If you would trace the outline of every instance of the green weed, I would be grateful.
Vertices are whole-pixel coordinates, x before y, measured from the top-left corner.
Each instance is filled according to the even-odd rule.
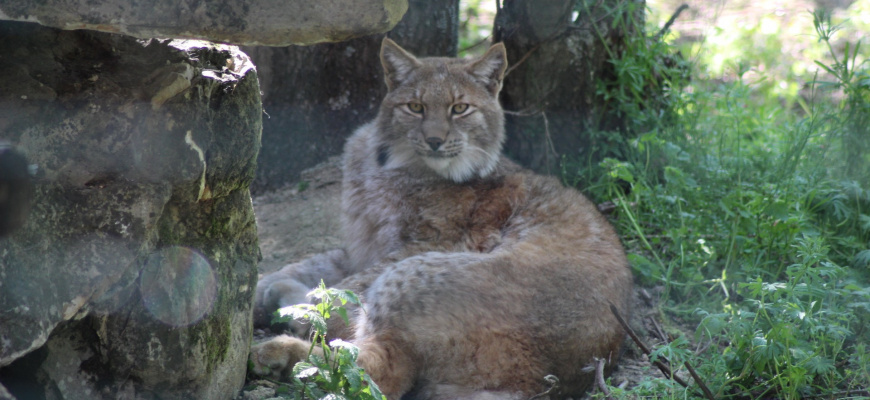
[[[299,193],[303,192],[309,188],[310,184],[308,181],[299,181],[297,185],[297,192]]]
[[[345,306],[348,302],[359,305],[360,301],[352,291],[328,288],[321,282],[320,286],[307,295],[320,301],[316,304],[300,304],[281,309],[274,320],[275,324],[297,320],[309,323],[313,332],[311,336],[312,345],[307,360],[298,362],[292,370],[292,382],[276,391],[281,398],[295,399],[351,399],[365,400],[374,399],[381,400],[385,398],[378,387],[357,363],[359,349],[351,343],[338,339],[327,342],[327,320],[334,315],[338,315],[348,324],[347,312]],[[313,352],[315,345],[323,349],[322,356]]]

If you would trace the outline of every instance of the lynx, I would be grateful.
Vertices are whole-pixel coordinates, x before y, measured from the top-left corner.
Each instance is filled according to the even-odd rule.
[[[542,377],[551,374],[560,379],[561,391],[550,393],[550,399],[584,394],[595,377],[588,367],[596,357],[615,363],[625,334],[610,309],[611,304],[627,317],[633,282],[621,244],[612,227],[588,199],[554,179],[528,172],[500,154],[505,137],[503,111],[498,100],[507,64],[505,46],[497,43],[478,59],[416,58],[389,39],[384,39],[380,52],[388,90],[376,119],[356,130],[344,148],[342,218],[346,247],[288,267],[264,278],[257,287],[256,309],[261,316],[305,297],[299,288],[312,288],[323,277],[328,285],[356,290],[364,303],[349,326],[337,326],[329,332],[360,347],[359,361],[389,399],[525,399],[548,388]],[[286,373],[309,343],[285,336],[251,348],[255,373]]]

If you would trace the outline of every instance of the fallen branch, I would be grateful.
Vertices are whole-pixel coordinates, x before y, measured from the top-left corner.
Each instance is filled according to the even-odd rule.
[[[641,349],[643,353],[647,355],[653,364],[668,378],[673,380],[687,389],[690,386],[678,376],[665,364],[660,360],[667,358],[659,357],[654,361],[652,361],[652,355],[650,350],[621,316],[615,306],[611,303],[610,307],[611,311],[622,326],[633,340]]]
[[[610,304],[611,311],[618,321],[642,351],[652,360],[650,349],[645,345],[622,317],[614,305]],[[669,361],[664,357],[658,357],[658,359],[652,363],[657,366],[664,375],[678,383],[684,387],[689,389],[689,385],[675,374],[671,370],[666,364],[660,361],[665,360],[669,365]],[[702,390],[705,398],[709,400],[714,400],[716,399],[700,378],[700,377],[687,361],[684,363],[695,382]],[[668,342],[671,340],[665,340]]]
[[[709,400],[715,400],[713,393],[709,389],[704,383],[691,365],[688,361],[685,361],[684,364],[687,369],[694,380],[696,384],[698,384],[705,396]]]

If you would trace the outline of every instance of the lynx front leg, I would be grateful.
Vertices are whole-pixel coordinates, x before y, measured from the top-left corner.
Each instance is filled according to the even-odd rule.
[[[275,311],[282,307],[307,302],[306,294],[323,280],[328,286],[333,285],[345,277],[345,268],[347,264],[347,255],[344,250],[340,249],[316,255],[303,261],[285,266],[281,270],[265,275],[258,281],[255,297],[254,324],[258,327],[267,327],[271,325],[272,317]],[[291,330],[300,326],[291,326]]]
[[[397,346],[388,336],[359,342],[360,352],[358,362],[375,381],[389,400],[399,400],[403,394],[409,391],[413,386],[416,373],[416,366],[403,350],[402,346]],[[323,350],[317,346],[312,347],[310,342],[297,338],[285,335],[280,335],[252,346],[249,358],[252,374],[289,382],[293,368],[297,362],[306,360],[310,350],[323,357]]]

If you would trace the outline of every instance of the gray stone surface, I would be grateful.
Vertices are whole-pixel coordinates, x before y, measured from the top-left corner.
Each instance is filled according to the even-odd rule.
[[[341,41],[356,37],[384,32],[396,25],[408,8],[407,0],[259,0],[237,1],[232,0],[192,1],[159,0],[149,1],[98,0],[4,0],[0,5],[0,20],[28,21],[66,30],[85,29],[124,34],[144,39],[157,37],[198,39],[237,44],[280,46]]]
[[[262,110],[256,72],[246,55],[234,47],[194,41],[138,40],[127,36],[87,31],[61,31],[28,23],[0,22],[0,137],[26,156],[36,169],[34,203],[24,228],[0,240],[0,383],[20,398],[103,399],[220,399],[235,396],[244,380],[251,335],[251,305],[259,255],[255,222],[249,191],[260,143]]]

